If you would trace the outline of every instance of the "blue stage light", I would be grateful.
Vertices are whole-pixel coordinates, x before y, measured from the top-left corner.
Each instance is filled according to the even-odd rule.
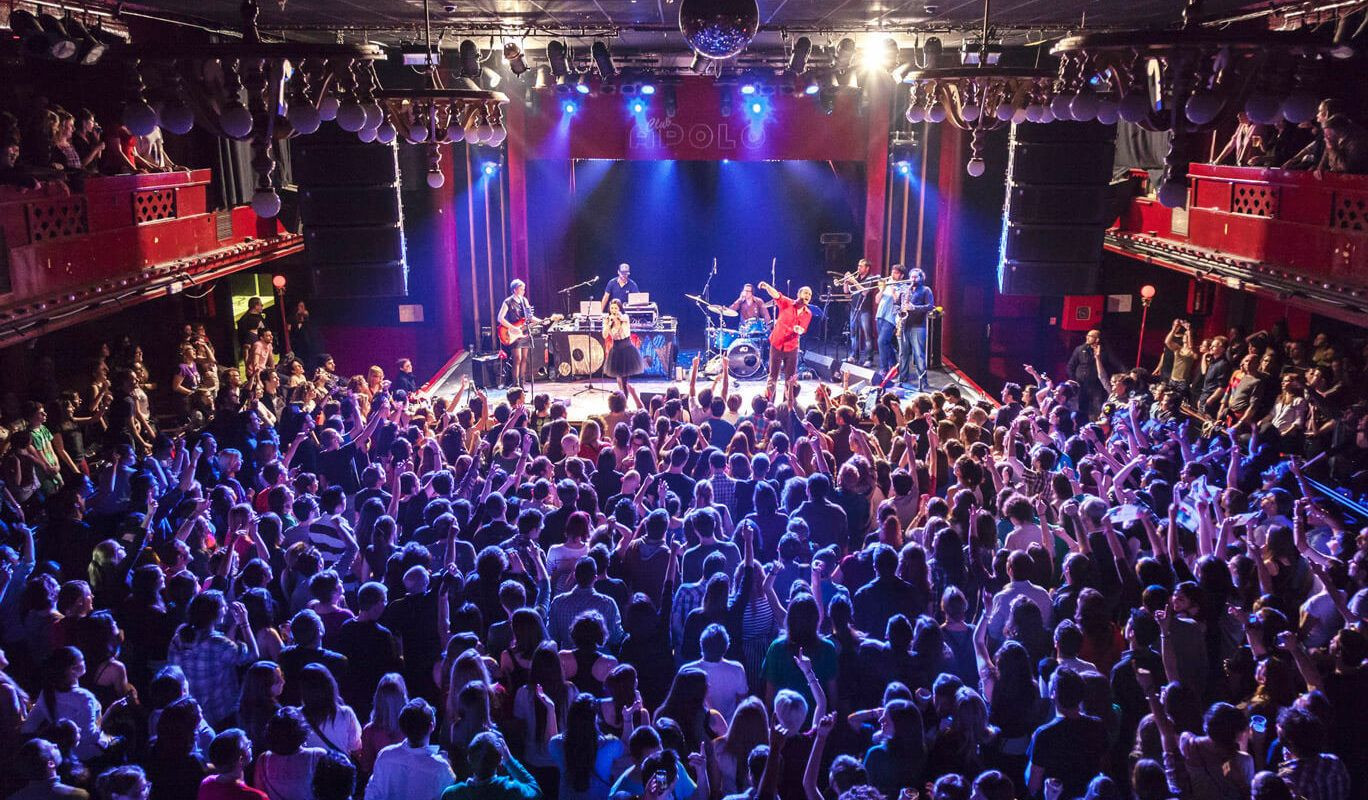
[[[741,94],[746,95],[752,95],[756,93],[756,85],[747,83],[741,86],[740,89]]]
[[[910,174],[911,170],[911,161],[901,160],[894,163],[898,174],[905,176]]]
[[[760,115],[764,109],[763,105],[759,102],[755,102],[750,105],[750,110],[752,114],[756,115]]]
[[[809,96],[815,95],[819,92],[820,88],[816,83],[810,83],[804,88],[804,93]]]
[[[564,115],[574,115],[578,110],[578,103],[573,100],[567,100],[563,101],[562,108]]]
[[[581,82],[576,84],[575,88],[578,93],[582,95],[587,95],[591,92],[591,88],[587,83]]]
[[[630,107],[631,112],[635,115],[639,115],[644,113],[646,109],[646,104],[644,100],[636,99],[631,102]]]
[[[498,172],[498,164],[491,162],[483,163],[482,170],[485,176],[492,177]]]
[[[643,84],[640,88],[640,93],[644,95],[650,96],[655,94],[656,90],[655,86],[651,84]]]

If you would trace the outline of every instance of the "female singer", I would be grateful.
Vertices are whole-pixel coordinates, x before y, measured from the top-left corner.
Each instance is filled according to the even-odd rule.
[[[605,364],[606,374],[617,379],[619,390],[624,396],[634,399],[640,406],[640,400],[635,391],[628,383],[627,379],[644,371],[644,364],[639,351],[631,339],[630,320],[623,311],[619,300],[613,299],[610,304],[608,314],[605,318],[603,332],[606,346],[609,350]]]

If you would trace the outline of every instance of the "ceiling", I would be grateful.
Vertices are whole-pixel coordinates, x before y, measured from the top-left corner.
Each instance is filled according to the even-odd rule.
[[[487,34],[505,37],[592,36],[615,32],[619,36],[615,48],[663,52],[687,49],[678,31],[679,0],[430,0],[434,27],[459,35]],[[911,39],[912,32],[977,27],[983,15],[982,0],[759,0],[762,33],[751,46],[758,48],[778,46],[783,31],[834,35],[861,30]],[[300,32],[342,29],[389,43],[416,36],[424,19],[422,0],[263,0],[259,26],[265,31]],[[1058,31],[1081,26],[1119,28],[1172,26],[1179,20],[1181,0],[995,0],[991,12],[991,23],[1002,29]],[[127,7],[237,29],[239,0],[137,0]],[[1253,4],[1248,0],[1205,0],[1202,14],[1207,17],[1220,16]],[[815,36],[818,46],[826,41]]]

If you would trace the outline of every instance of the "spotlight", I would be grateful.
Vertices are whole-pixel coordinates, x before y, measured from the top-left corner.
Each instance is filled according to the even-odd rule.
[[[504,59],[510,70],[516,76],[520,76],[529,69],[525,55],[521,47],[515,42],[507,42],[503,48]]]
[[[899,45],[897,41],[891,37],[883,39],[883,45],[881,66],[883,70],[891,72],[901,63],[901,54]]]
[[[637,99],[633,99],[629,105],[630,110],[633,115],[641,115],[646,111],[647,103],[638,97]]]
[[[787,71],[793,75],[801,74],[807,69],[807,63],[812,47],[811,39],[806,36],[801,36],[795,40],[793,51],[790,58]]]
[[[819,78],[815,75],[808,75],[805,80],[805,84],[803,88],[803,92],[805,95],[812,96],[816,95],[820,90]]]
[[[533,84],[533,89],[544,89],[552,87],[555,83],[555,79],[551,72],[550,66],[542,65],[535,69],[535,78]]]
[[[566,45],[557,39],[549,43],[547,47],[547,59],[553,76],[560,78],[567,76],[570,72]]]
[[[103,55],[108,45],[98,39],[76,18],[70,17],[63,22],[67,32],[78,44],[78,53],[76,59],[80,64],[87,66],[97,63]]]
[[[942,44],[939,38],[933,36],[928,38],[923,45],[922,50],[923,59],[924,63],[922,69],[932,69],[936,68],[943,49]]]
[[[578,102],[572,99],[565,99],[562,103],[561,107],[564,115],[569,116],[573,115],[578,112],[579,108]]]
[[[640,92],[642,95],[651,96],[656,93],[656,87],[650,83],[641,85]]]
[[[911,162],[906,160],[900,160],[895,163],[895,167],[898,174],[902,176],[906,176],[910,174],[911,170]]]
[[[498,173],[499,167],[497,163],[490,161],[492,162],[486,162],[482,165],[481,170],[486,177],[493,177]]]
[[[460,74],[464,77],[474,80],[481,78],[482,71],[480,55],[478,46],[471,40],[467,39],[461,42],[459,49]]]
[[[78,52],[77,43],[68,34],[61,20],[50,14],[44,13],[39,16],[39,23],[48,40],[47,54],[58,61],[70,61],[75,59]]]
[[[856,49],[856,44],[853,38],[847,37],[840,40],[837,45],[835,55],[835,68],[840,72],[845,72],[850,68],[854,58]]]
[[[753,115],[759,115],[763,113],[764,108],[762,103],[758,101],[750,103],[750,110]]]
[[[710,60],[696,51],[691,63],[690,68],[693,73],[699,75],[705,74]]]
[[[591,47],[591,54],[601,76],[606,79],[617,76],[617,70],[613,62],[610,50],[604,40],[595,40]]]
[[[587,75],[581,75],[574,88],[576,92],[582,95],[588,95],[591,90],[588,80],[589,80]]]
[[[751,83],[745,83],[740,88],[740,94],[748,96],[756,94],[756,86]]]

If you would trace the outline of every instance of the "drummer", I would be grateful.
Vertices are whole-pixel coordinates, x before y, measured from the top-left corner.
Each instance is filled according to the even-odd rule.
[[[748,283],[743,286],[739,297],[728,307],[738,313],[740,317],[739,328],[744,329],[750,320],[758,319],[767,324],[771,321],[771,314],[766,304],[754,295],[754,286]]]

